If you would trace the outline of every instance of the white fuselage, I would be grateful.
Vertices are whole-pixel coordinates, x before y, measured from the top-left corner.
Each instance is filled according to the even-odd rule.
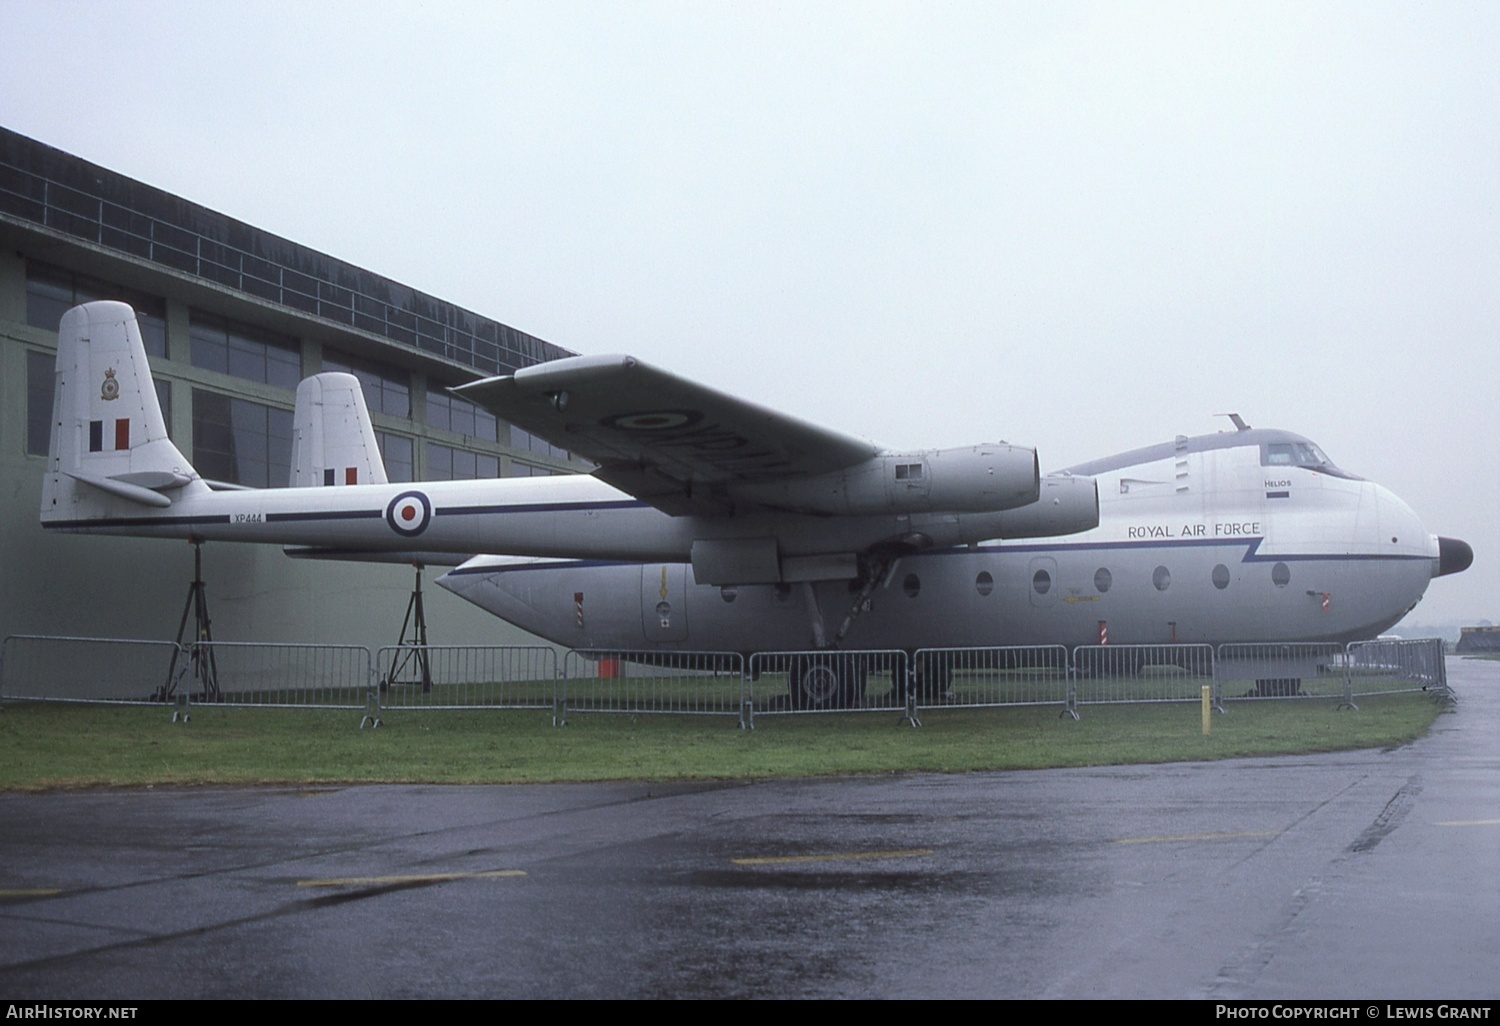
[[[43,508],[42,524],[49,530],[325,547],[343,554],[392,553],[451,554],[454,565],[479,552],[594,558],[687,562],[695,541],[772,537],[784,557],[861,550],[893,538],[920,534],[940,545],[962,544],[1007,533],[1010,525],[1032,519],[1032,507],[983,513],[900,513],[828,516],[765,509],[736,516],[672,516],[589,475],[569,475],[544,478],[479,481],[449,481],[312,488],[211,491],[202,484],[177,496],[169,508],[132,507],[99,492],[54,489],[73,498],[79,509]],[[1092,516],[1093,490],[1076,489]]]
[[[840,643],[845,649],[1098,643],[1104,631],[1110,643],[1348,640],[1371,637],[1400,619],[1419,600],[1438,569],[1438,544],[1407,505],[1381,486],[1327,469],[1266,463],[1268,445],[1291,434],[1258,431],[1193,439],[1075,468],[1098,481],[1101,524],[1092,530],[1060,538],[985,542],[904,555],[892,567]],[[497,615],[554,642],[580,648],[734,650],[800,650],[813,645],[812,617],[819,613],[831,630],[849,613],[855,593],[847,581],[816,584],[816,611],[800,587],[762,585],[721,588],[694,584],[691,568],[678,561],[638,564],[480,557],[444,576],[439,583]]]

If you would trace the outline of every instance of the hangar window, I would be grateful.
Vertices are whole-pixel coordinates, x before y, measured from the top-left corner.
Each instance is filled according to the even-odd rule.
[[[1157,566],[1153,573],[1153,584],[1158,591],[1165,591],[1170,587],[1171,577],[1169,570],[1164,566]]]
[[[204,478],[255,487],[286,487],[290,483],[293,415],[290,410],[279,409],[201,389],[193,389],[193,463]]]
[[[1284,587],[1288,585],[1290,581],[1290,570],[1286,563],[1278,562],[1272,567],[1272,582],[1278,587]]]
[[[571,457],[569,451],[552,444],[545,439],[525,431],[513,425],[507,425],[501,421],[502,427],[509,427],[509,444],[514,448],[540,455],[550,456],[559,459],[567,459]]]
[[[50,444],[52,395],[53,391],[55,358],[49,354],[28,350],[26,354],[27,368],[27,454],[47,456]]]
[[[497,440],[497,421],[494,415],[461,398],[442,392],[429,390],[427,394],[426,413],[427,423],[431,426],[459,434],[492,442]]]
[[[921,583],[919,577],[915,574],[907,574],[902,583],[902,590],[909,598],[914,598],[920,593]]]
[[[425,480],[460,480],[491,479],[499,477],[499,458],[495,456],[428,442],[426,448],[426,464],[423,476]]]
[[[1045,569],[1038,569],[1033,576],[1032,584],[1034,591],[1039,595],[1046,595],[1050,590],[1052,583],[1050,574]]]
[[[413,454],[414,450],[413,440],[404,436],[376,430],[376,438],[389,482],[411,482],[414,478]]]
[[[373,413],[381,413],[405,419],[411,417],[410,374],[405,370],[385,364],[348,355],[333,349],[324,350],[323,367],[324,371],[338,371],[353,374],[360,382],[368,408]]]
[[[192,309],[189,324],[190,358],[192,366],[295,391],[301,379],[301,357],[299,341],[293,338]]]
[[[994,583],[992,575],[987,571],[981,571],[977,576],[975,582],[976,590],[980,596],[987,596],[991,594],[994,587]]]
[[[1112,573],[1106,568],[1101,567],[1096,572],[1094,576],[1094,584],[1097,591],[1102,594],[1108,592],[1112,584]]]
[[[1212,584],[1219,590],[1224,590],[1229,586],[1231,578],[1230,572],[1226,566],[1222,564],[1218,564],[1213,569],[1211,573]]]
[[[65,311],[78,304],[99,300],[115,300],[128,303],[135,309],[146,352],[151,356],[166,357],[165,301],[161,298],[31,260],[26,267],[26,316],[28,325],[56,332]]]

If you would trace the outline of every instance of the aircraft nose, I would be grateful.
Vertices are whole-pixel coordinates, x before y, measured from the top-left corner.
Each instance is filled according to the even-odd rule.
[[[1439,552],[1438,569],[1436,577],[1461,572],[1469,568],[1473,561],[1473,551],[1471,546],[1462,540],[1438,536]]]

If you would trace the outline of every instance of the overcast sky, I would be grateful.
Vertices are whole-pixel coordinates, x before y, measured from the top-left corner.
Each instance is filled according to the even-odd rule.
[[[625,352],[745,397],[894,446],[956,445],[997,438],[1038,447],[1045,470],[1172,437],[1229,427],[1219,412],[1307,434],[1343,467],[1387,485],[1417,509],[1429,530],[1468,539],[1477,555],[1469,573],[1435,582],[1414,620],[1500,618],[1500,354],[1500,3],[1473,3],[767,3],[76,3],[0,0],[7,54],[0,64],[0,121],[19,132],[584,353]]]

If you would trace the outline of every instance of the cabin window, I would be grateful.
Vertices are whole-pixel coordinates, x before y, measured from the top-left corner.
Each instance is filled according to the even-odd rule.
[[[1290,581],[1290,570],[1286,563],[1278,562],[1272,567],[1272,582],[1278,587],[1286,587]]]
[[[1157,566],[1153,573],[1153,584],[1158,591],[1164,592],[1170,587],[1171,577],[1169,570],[1164,566]]]
[[[1102,594],[1108,592],[1112,584],[1112,573],[1106,568],[1101,567],[1096,572],[1094,576],[1094,585],[1097,591]]]
[[[909,598],[914,598],[919,594],[921,586],[919,577],[915,574],[907,574],[902,583],[902,590]]]
[[[922,472],[923,468],[922,464],[918,463],[912,464],[900,464],[895,466],[895,479],[899,481],[908,480],[920,480],[923,476]]]
[[[723,586],[720,590],[722,599],[726,603],[730,603],[734,602],[737,596],[737,588],[733,586]]]
[[[975,582],[976,591],[981,596],[987,596],[991,594],[994,587],[994,583],[992,575],[986,571],[981,571],[977,576]]]
[[[1222,590],[1227,588],[1231,579],[1231,575],[1226,565],[1218,564],[1213,569],[1211,575],[1212,583],[1217,589]]]
[[[1050,574],[1044,569],[1039,569],[1034,574],[1032,583],[1034,591],[1039,595],[1046,595],[1050,590],[1052,583]]]

